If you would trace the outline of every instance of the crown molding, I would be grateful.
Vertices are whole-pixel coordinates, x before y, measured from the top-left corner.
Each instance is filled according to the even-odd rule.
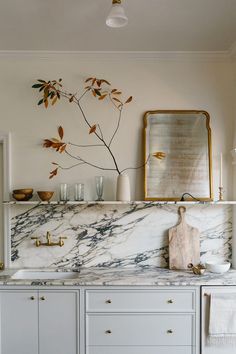
[[[43,60],[66,60],[70,59],[91,60],[123,60],[121,59],[130,60],[146,60],[169,61],[202,61],[225,62],[230,61],[232,56],[236,55],[236,48],[234,48],[230,51],[207,51],[0,51],[0,60],[4,59],[23,60],[30,60],[34,59]]]

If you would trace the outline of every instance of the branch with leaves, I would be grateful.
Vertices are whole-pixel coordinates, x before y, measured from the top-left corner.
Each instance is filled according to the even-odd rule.
[[[63,98],[69,102],[74,104],[78,107],[84,122],[88,128],[88,134],[94,134],[98,142],[95,144],[77,144],[73,142],[68,142],[64,141],[64,130],[62,126],[58,127],[58,138],[44,139],[43,147],[53,149],[57,152],[65,154],[77,162],[68,167],[64,167],[55,162],[51,163],[56,166],[50,173],[49,179],[57,175],[59,169],[70,169],[76,166],[83,165],[88,165],[103,170],[115,171],[119,174],[128,169],[138,169],[144,166],[149,161],[150,155],[142,166],[132,167],[121,170],[118,165],[115,155],[112,150],[111,146],[119,129],[122,117],[124,107],[132,101],[132,96],[128,97],[124,102],[121,98],[122,93],[119,89],[111,88],[111,84],[106,80],[91,77],[85,80],[85,86],[81,92],[71,93],[64,89],[62,83],[62,79],[49,81],[40,79],[31,87],[38,90],[42,96],[38,102],[38,106],[43,104],[47,109],[49,105],[53,106]],[[92,94],[93,97],[101,101],[108,99],[117,111],[118,117],[114,131],[108,140],[104,138],[103,132],[101,126],[97,123],[89,121],[82,106],[82,99],[88,94]],[[106,167],[95,164],[82,158],[81,156],[72,154],[69,150],[70,146],[85,148],[92,147],[104,147],[109,154],[113,167]],[[163,159],[166,155],[161,152],[156,152],[151,154],[158,159]]]

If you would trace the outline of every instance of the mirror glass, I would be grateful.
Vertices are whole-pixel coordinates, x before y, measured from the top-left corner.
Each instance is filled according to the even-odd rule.
[[[202,201],[208,201],[213,199],[212,190],[212,176],[211,141],[210,118],[208,113],[204,111],[147,111],[144,116],[145,156],[146,165],[145,166],[145,200],[173,200],[178,201],[184,193],[189,193],[195,198]],[[185,200],[194,200],[188,195],[186,195]],[[152,154],[160,153],[158,158]]]

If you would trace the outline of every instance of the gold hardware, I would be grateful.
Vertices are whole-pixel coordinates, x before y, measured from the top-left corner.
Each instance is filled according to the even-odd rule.
[[[112,0],[112,4],[121,4],[121,0]]]
[[[105,333],[107,334],[111,334],[113,332],[110,330],[106,330]]]
[[[195,266],[191,263],[189,263],[188,266],[188,268],[192,270],[195,275],[203,275],[206,269],[204,265],[200,264],[199,264]]]
[[[169,334],[172,334],[174,332],[172,331],[174,330],[171,329],[167,330],[168,335]]]
[[[64,239],[66,239],[68,238],[64,236],[60,236],[58,242],[53,242],[51,238],[51,235],[49,231],[47,231],[46,236],[46,242],[41,242],[39,239],[39,237],[31,237],[32,240],[37,240],[35,241],[35,245],[36,247],[43,246],[60,246],[60,247],[64,246]]]
[[[59,245],[60,247],[64,246],[64,242],[63,239],[67,239],[67,237],[64,237],[60,236],[59,239]]]
[[[32,296],[31,295],[30,300],[35,300],[35,298],[36,297]]]
[[[171,299],[167,300],[168,305],[169,304],[172,304],[174,302],[172,301],[174,300]]]
[[[107,304],[111,304],[113,302],[109,299],[105,301]]]
[[[0,270],[4,270],[4,263],[2,262],[0,262]]]
[[[45,297],[43,296],[39,299],[43,301],[45,300]]]
[[[41,245],[41,242],[38,237],[31,237],[32,240],[37,240],[35,242],[35,246],[38,247]]]

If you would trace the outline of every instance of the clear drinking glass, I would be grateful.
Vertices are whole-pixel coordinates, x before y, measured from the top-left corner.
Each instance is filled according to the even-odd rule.
[[[96,201],[102,201],[105,199],[102,199],[103,193],[104,180],[104,176],[96,176],[95,179],[96,189],[97,197]]]
[[[63,184],[60,184],[60,200],[63,201],[68,201],[69,199],[69,185],[65,183],[61,183]]]
[[[75,201],[83,201],[84,199],[84,184],[82,183],[76,183],[75,185],[74,194],[75,192],[74,197]]]

